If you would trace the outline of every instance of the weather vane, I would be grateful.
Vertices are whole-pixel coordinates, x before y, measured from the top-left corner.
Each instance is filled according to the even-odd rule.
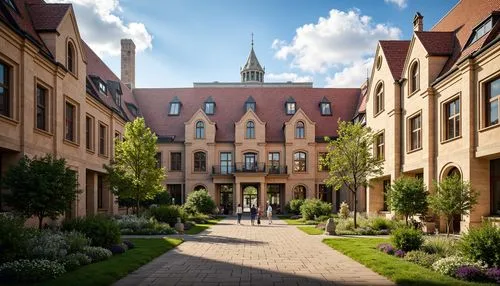
[[[251,44],[252,48],[254,44],[253,36],[254,38],[254,34],[252,31],[251,36]]]

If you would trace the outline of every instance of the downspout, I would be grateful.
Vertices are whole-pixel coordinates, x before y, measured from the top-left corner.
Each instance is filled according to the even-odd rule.
[[[399,174],[401,175],[403,172],[403,168],[405,161],[404,159],[405,149],[404,143],[406,138],[405,137],[405,130],[404,109],[405,111],[404,106],[405,106],[404,101],[404,95],[403,82],[406,80],[402,77],[398,82],[400,90],[399,97],[400,95],[400,110],[401,114],[400,119],[400,139],[399,143],[400,147],[400,154]]]

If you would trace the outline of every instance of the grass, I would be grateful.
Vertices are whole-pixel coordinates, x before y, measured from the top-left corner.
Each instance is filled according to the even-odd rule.
[[[296,227],[300,230],[306,233],[306,234],[313,235],[320,235],[324,233],[324,230],[316,228],[317,227],[309,226],[304,226],[300,227]]]
[[[149,239],[141,238],[139,239],[129,239],[135,244],[135,248],[127,251],[124,254],[116,255],[105,261],[88,265],[67,273],[62,276],[55,279],[46,281],[40,284],[44,286],[69,285],[89,286],[110,285],[116,281],[157,257],[180,244],[183,240],[166,238],[164,239]]]
[[[197,234],[209,228],[213,225],[217,224],[219,221],[223,219],[223,217],[216,217],[215,219],[211,219],[205,224],[196,224],[184,233],[187,234],[192,235]]]
[[[300,219],[291,219],[290,216],[282,215],[278,215],[278,218],[284,221],[289,225],[314,225],[318,223],[313,224],[309,223],[306,223],[304,220]]]
[[[374,271],[386,277],[400,285],[488,285],[483,283],[475,283],[462,281],[438,273],[418,265],[384,253],[376,249],[377,245],[384,242],[388,242],[388,239],[378,238],[339,238],[337,239],[327,239],[323,240],[324,243],[370,268]]]

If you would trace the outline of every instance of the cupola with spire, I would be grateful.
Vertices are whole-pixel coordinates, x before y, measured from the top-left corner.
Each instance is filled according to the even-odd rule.
[[[263,83],[264,81],[265,68],[262,68],[257,58],[253,48],[254,44],[253,38],[253,34],[252,32],[251,49],[245,65],[240,69],[241,78],[241,82],[258,83]]]

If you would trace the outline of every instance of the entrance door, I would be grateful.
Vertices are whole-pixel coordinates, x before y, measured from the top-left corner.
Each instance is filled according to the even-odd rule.
[[[219,207],[221,211],[221,213],[227,215],[232,213],[233,207],[233,185],[231,184],[220,185],[220,205]]]
[[[254,153],[247,153],[244,155],[245,159],[245,167],[246,171],[256,171],[256,154]]]
[[[243,211],[246,212],[250,212],[250,208],[253,206],[257,207],[258,203],[258,189],[253,186],[248,186],[243,189]]]
[[[272,208],[274,213],[279,214],[281,213],[281,199],[280,201],[282,191],[284,188],[283,184],[268,184],[267,187],[268,187],[267,192],[267,203],[271,205]]]

